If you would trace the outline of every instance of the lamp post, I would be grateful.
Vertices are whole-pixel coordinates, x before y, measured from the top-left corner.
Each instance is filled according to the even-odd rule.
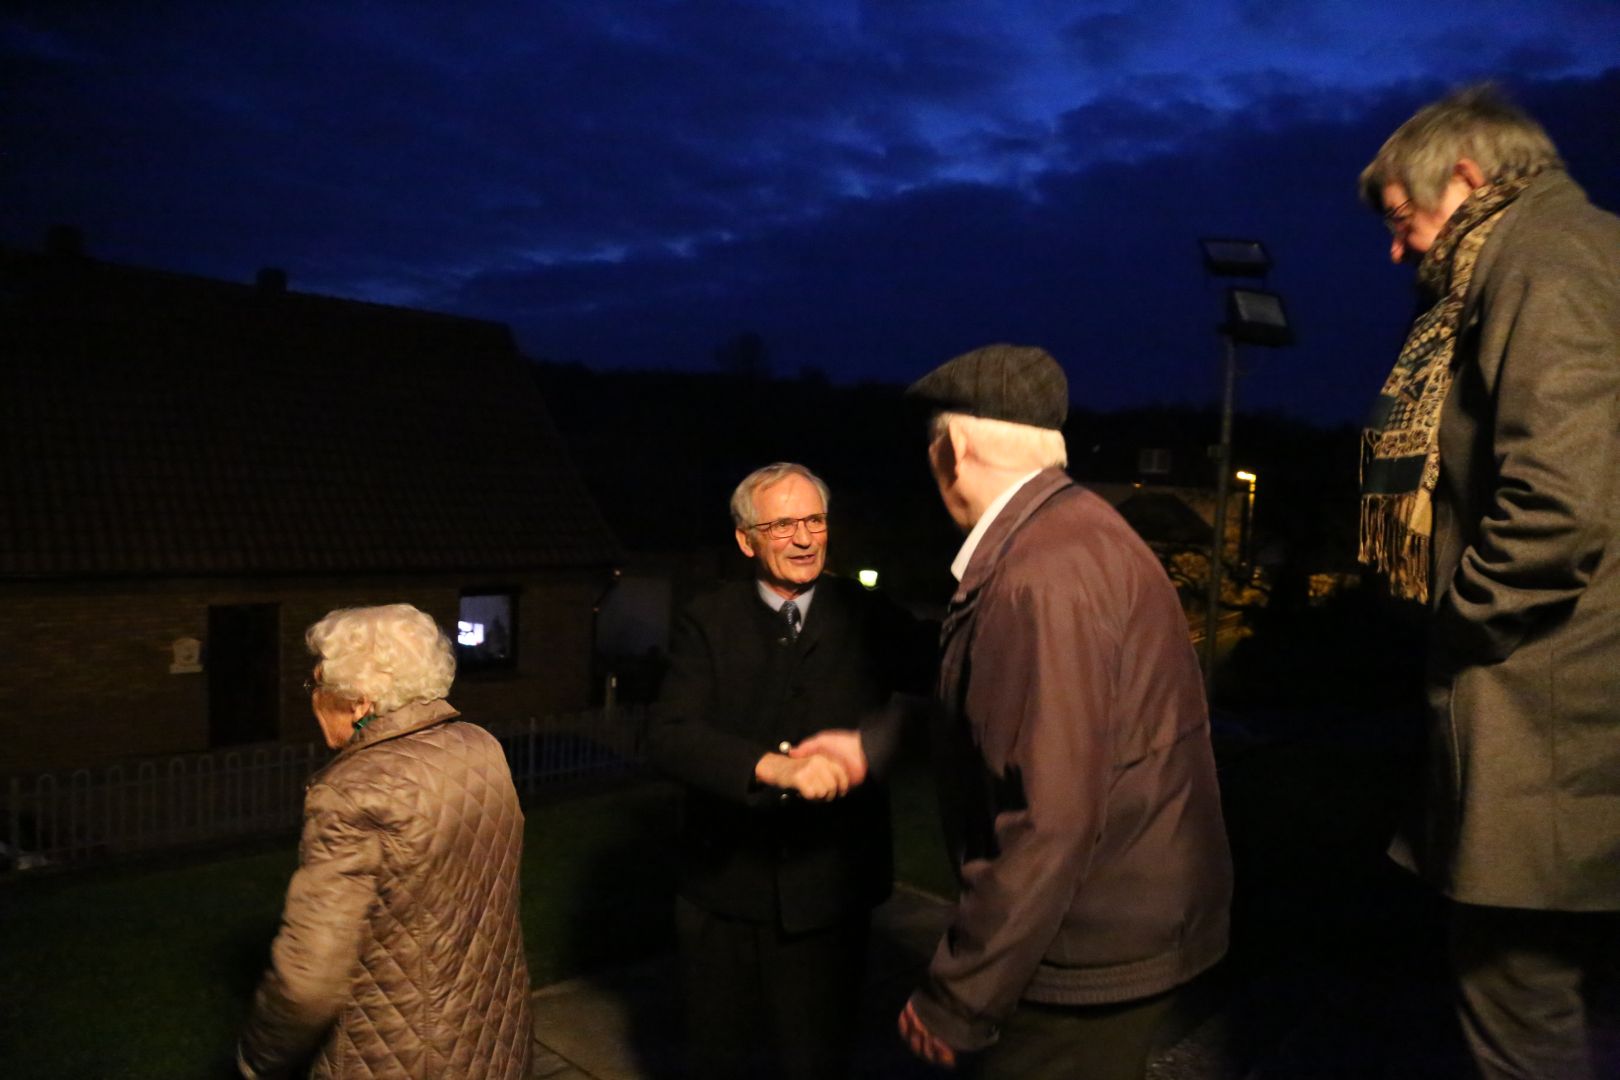
[[[1231,463],[1231,437],[1237,370],[1237,345],[1241,343],[1276,347],[1292,343],[1293,336],[1279,295],[1263,289],[1232,286],[1227,289],[1226,320],[1217,328],[1224,342],[1224,356],[1220,440],[1216,448],[1216,488],[1205,617],[1204,668],[1206,695],[1212,692],[1219,622],[1220,597]],[[1264,279],[1272,264],[1263,244],[1255,240],[1228,238],[1204,238],[1199,241],[1206,269],[1213,277]]]

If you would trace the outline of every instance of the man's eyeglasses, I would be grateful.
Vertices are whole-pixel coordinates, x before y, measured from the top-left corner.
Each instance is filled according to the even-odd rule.
[[[813,535],[825,532],[828,526],[828,514],[824,512],[796,518],[781,518],[766,522],[753,523],[750,527],[765,532],[774,539],[785,539],[794,536],[801,524]]]
[[[1385,224],[1391,234],[1398,234],[1407,224],[1410,220],[1412,215],[1408,208],[1412,206],[1412,199],[1409,198],[1397,206],[1384,212],[1382,216]]]

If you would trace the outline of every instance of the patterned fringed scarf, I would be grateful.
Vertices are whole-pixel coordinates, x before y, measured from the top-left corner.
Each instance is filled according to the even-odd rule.
[[[1476,188],[1444,225],[1417,270],[1420,289],[1439,300],[1414,320],[1394,368],[1381,391],[1362,434],[1360,560],[1387,575],[1395,596],[1427,601],[1433,494],[1439,475],[1438,434],[1441,409],[1452,381],[1457,332],[1476,259],[1504,210],[1530,185],[1533,175]]]

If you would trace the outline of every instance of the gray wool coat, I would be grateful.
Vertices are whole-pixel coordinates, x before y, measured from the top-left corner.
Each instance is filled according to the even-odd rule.
[[[1516,908],[1577,911],[1620,910],[1620,218],[1597,209],[1561,170],[1539,178],[1506,211],[1475,265],[1458,341],[1457,372],[1440,421],[1441,476],[1435,499],[1429,675],[1430,753],[1422,808],[1391,854],[1458,902]]]

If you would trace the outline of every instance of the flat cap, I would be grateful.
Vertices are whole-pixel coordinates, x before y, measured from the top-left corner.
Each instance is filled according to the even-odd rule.
[[[913,383],[906,391],[906,398],[937,410],[957,412],[1059,431],[1067,416],[1069,402],[1066,376],[1056,360],[1042,348],[994,343],[955,357]]]

